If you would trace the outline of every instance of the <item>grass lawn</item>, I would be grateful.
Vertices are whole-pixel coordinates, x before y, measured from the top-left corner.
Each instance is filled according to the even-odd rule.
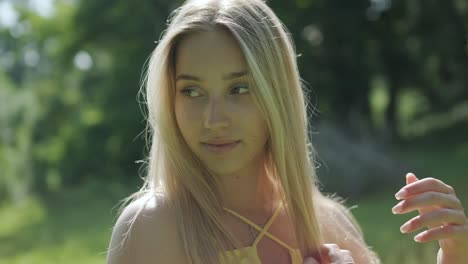
[[[105,263],[106,249],[111,233],[111,229],[115,213],[112,208],[124,193],[123,191],[118,195],[109,191],[102,191],[99,186],[87,186],[76,190],[68,189],[47,198],[38,199],[32,198],[17,206],[6,205],[0,208],[0,263],[16,264],[85,263]]]
[[[105,187],[95,184],[73,189],[68,189],[46,198],[31,198],[19,206],[7,205],[0,206],[0,263],[17,264],[39,264],[62,263],[70,264],[87,263],[104,263],[114,217],[116,210],[111,210],[116,203],[127,194],[129,189],[118,185]],[[401,234],[398,227],[412,217],[393,215],[390,209],[397,203],[393,196],[396,190],[383,190],[378,193],[355,200],[348,201],[348,205],[359,205],[353,212],[363,228],[367,243],[374,247],[384,263],[401,263],[410,264],[435,263],[435,257],[438,247],[437,243],[419,244],[413,241],[413,235]],[[462,146],[448,149],[441,147],[436,151],[432,148],[401,149],[394,153],[414,164],[414,172],[421,177],[433,176],[438,177],[455,187],[464,205],[468,206],[468,177],[466,177],[468,170],[465,164],[468,159],[468,148]],[[402,184],[405,178],[401,174]]]

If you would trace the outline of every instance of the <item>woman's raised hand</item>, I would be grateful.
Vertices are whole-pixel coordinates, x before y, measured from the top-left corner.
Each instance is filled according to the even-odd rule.
[[[395,195],[397,200],[401,200],[392,210],[394,214],[404,214],[415,210],[419,210],[419,215],[411,219],[401,226],[400,230],[404,233],[414,232],[425,227],[428,228],[414,237],[415,241],[423,243],[438,240],[440,248],[438,255],[438,264],[449,264],[468,263],[468,222],[461,203],[457,197],[453,188],[437,179],[431,178],[419,179],[413,174],[409,172],[406,176],[406,181],[407,185],[400,189]]]
[[[312,257],[308,257],[304,258],[303,263],[304,264],[354,264],[354,261],[351,255],[350,251],[340,249],[338,245],[334,244],[324,244],[321,248],[321,254],[326,258],[322,260],[322,263],[321,263]]]

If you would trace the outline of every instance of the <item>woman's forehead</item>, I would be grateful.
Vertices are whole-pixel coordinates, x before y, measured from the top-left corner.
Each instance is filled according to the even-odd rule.
[[[179,74],[203,75],[210,74],[216,74],[224,76],[231,73],[246,71],[247,69],[243,53],[234,37],[226,30],[219,29],[211,31],[193,33],[183,38],[179,44],[176,53],[176,73]]]

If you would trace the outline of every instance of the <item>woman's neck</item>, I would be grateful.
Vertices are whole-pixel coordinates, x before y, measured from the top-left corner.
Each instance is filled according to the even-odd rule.
[[[264,168],[257,168],[253,169],[240,171],[235,174],[222,176],[222,185],[221,189],[222,203],[224,207],[238,212],[251,213],[269,213],[277,207],[279,199],[279,193],[276,185]]]

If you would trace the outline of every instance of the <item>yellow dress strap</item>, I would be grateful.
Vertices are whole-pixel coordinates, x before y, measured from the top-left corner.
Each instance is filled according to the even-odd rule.
[[[238,213],[230,209],[226,208],[223,207],[223,209],[229,212],[242,220],[256,229],[260,232],[262,231],[262,228],[260,227],[256,224],[251,221]]]
[[[224,208],[224,209],[242,220],[260,232],[260,234],[258,235],[253,243],[252,247],[256,247],[256,246],[261,239],[262,239],[264,235],[291,251],[295,250],[275,236],[268,232],[267,231],[272,224],[274,220],[277,216],[281,208],[281,203],[274,212],[270,219],[268,221],[264,228],[262,228],[256,224],[245,217],[234,211],[230,209],[222,207]]]
[[[265,236],[266,236],[273,240],[279,244],[286,248],[291,252],[292,251],[294,251],[294,249],[284,242],[282,241],[278,238],[270,233],[265,231]],[[258,241],[256,241],[255,245],[255,247],[257,242],[258,244]]]
[[[268,228],[269,229],[280,210],[280,206],[277,207],[277,208],[262,230],[260,230],[260,233],[255,240],[253,244],[253,246],[256,246],[258,243],[263,237],[267,232]]]

